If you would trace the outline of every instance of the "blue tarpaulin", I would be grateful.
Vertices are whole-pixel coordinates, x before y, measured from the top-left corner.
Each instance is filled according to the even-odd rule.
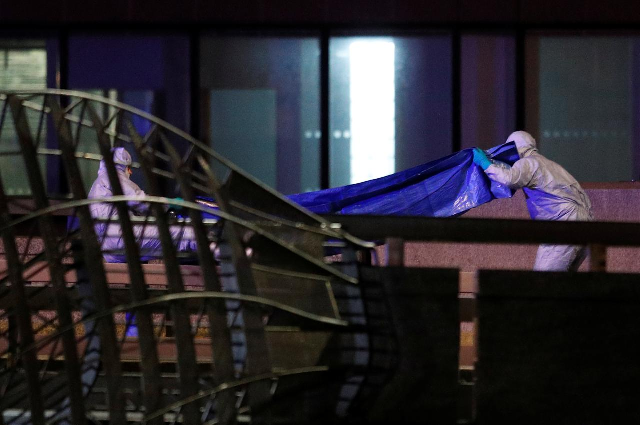
[[[448,217],[455,216],[497,198],[507,198],[513,196],[513,191],[503,185],[491,181],[479,166],[472,163],[473,156],[472,149],[466,149],[442,158],[387,176],[355,184],[288,196],[291,200],[318,214],[361,214],[384,215],[403,215],[437,217]],[[490,149],[486,153],[491,158],[512,165],[519,157],[514,143],[510,142]]]

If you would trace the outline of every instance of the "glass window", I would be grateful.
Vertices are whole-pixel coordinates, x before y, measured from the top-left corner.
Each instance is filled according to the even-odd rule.
[[[50,70],[56,70],[57,50],[57,43],[44,39],[36,40],[14,39],[0,39],[0,90],[38,90],[45,89],[48,85],[55,88],[56,74]],[[0,173],[6,194],[12,196],[30,195],[31,191],[25,167],[20,151],[20,147],[11,112],[8,106],[4,111],[2,130],[0,137]],[[41,143],[38,147],[47,148],[47,124],[40,126],[40,113],[29,109],[26,113],[31,135]],[[41,170],[46,173],[46,158],[43,154],[41,161]],[[0,107],[4,107],[3,101]]]
[[[527,100],[527,126],[538,140],[541,153],[561,164],[580,181],[615,181],[637,179],[639,174],[638,163],[638,131],[634,129],[638,108],[637,102],[638,96],[638,37],[609,36],[530,35],[527,40],[526,50]]]
[[[371,179],[415,166],[451,153],[451,119],[452,107],[451,86],[451,38],[447,36],[346,36],[330,38],[330,185],[334,187]]]
[[[205,141],[218,152],[266,184],[284,193],[288,194],[319,189],[320,176],[319,69],[319,38],[311,36],[257,36],[243,35],[212,35],[203,37],[201,41],[200,95],[203,114],[202,130]]]
[[[189,133],[191,116],[190,109],[190,77],[189,38],[181,36],[128,35],[95,34],[90,35],[79,34],[69,37],[69,67],[68,84],[71,89],[85,91],[125,103],[156,116]],[[77,150],[92,153],[99,153],[95,132],[81,131]],[[94,180],[90,177],[97,174],[98,162],[94,160],[84,159],[80,165],[88,189]],[[141,135],[149,131],[149,122],[141,120],[133,121]],[[135,169],[131,179],[144,188],[144,177]],[[113,114],[109,107],[98,111],[105,120]],[[184,150],[187,146],[176,146],[180,150]],[[136,162],[135,152],[130,152]]]
[[[461,120],[461,148],[468,148],[476,146],[485,149],[505,142],[508,135],[516,130],[515,73],[515,40],[514,36],[488,35],[463,35],[461,39]]]

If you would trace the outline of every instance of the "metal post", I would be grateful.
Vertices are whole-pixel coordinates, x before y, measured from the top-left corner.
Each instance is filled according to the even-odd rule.
[[[173,317],[177,350],[177,358],[180,386],[180,396],[183,400],[197,395],[199,388],[199,379],[196,355],[187,305],[178,302],[170,305],[170,311]],[[158,204],[151,204],[151,210],[155,218],[165,264],[169,293],[180,293],[185,292],[182,274],[179,265],[175,246],[171,236],[169,224],[167,216],[162,205]],[[153,196],[160,196],[160,186],[156,175],[153,171],[155,167],[155,158],[153,154],[145,149],[146,145],[131,122],[126,122],[129,134],[134,143],[149,190],[149,194]],[[186,404],[182,410],[184,423],[195,424],[201,423],[200,410],[200,400],[196,398],[193,402]],[[159,137],[156,133],[153,137]]]
[[[136,312],[136,320],[139,331],[139,339],[141,355],[144,360],[141,364],[144,385],[143,390],[143,401],[147,412],[153,412],[160,409],[162,401],[162,385],[158,355],[153,329],[153,324],[151,312],[145,309],[141,309]],[[141,265],[139,248],[136,241],[126,203],[119,202],[115,204],[122,235],[130,280],[130,288],[133,301],[147,300],[148,296],[143,269]],[[92,106],[88,103],[87,110],[95,130],[98,144],[105,164],[110,185],[114,196],[122,196],[123,192],[115,167],[110,149],[110,141],[105,132],[105,125]],[[155,425],[162,423],[161,419],[153,419],[147,423]]]
[[[212,346],[214,382],[217,386],[234,380],[234,369],[231,334],[227,324],[227,310],[223,300],[213,300],[207,304],[210,337]],[[205,290],[209,291],[222,292],[222,286],[218,276],[213,255],[209,248],[209,241],[206,235],[206,229],[200,212],[189,208],[189,213],[197,241],[199,259],[203,274]],[[196,198],[194,192],[190,185],[190,174],[182,168],[182,164],[177,152],[168,141],[164,139],[165,149],[171,158],[174,171],[181,190],[181,194],[187,200],[191,201]],[[235,424],[237,417],[235,394],[233,391],[223,391],[217,397],[217,416],[218,424],[222,425]]]
[[[387,260],[387,266],[392,267],[400,267],[404,266],[404,240],[400,238],[386,238]]]
[[[78,280],[79,290],[82,294],[87,288],[79,287],[90,282],[91,288],[88,292],[93,292],[93,301],[98,311],[106,311],[112,307],[109,298],[110,294],[102,257],[101,247],[94,230],[92,217],[88,206],[84,206],[77,209],[77,213],[80,224],[80,234],[83,245],[76,245],[76,249],[80,246],[81,253],[75,252],[76,265],[82,261],[78,276],[84,276],[88,281]],[[114,321],[111,315],[91,325],[97,326],[101,344],[102,355],[101,359],[107,379],[107,391],[109,403],[109,413],[110,423],[117,424],[124,424],[126,420],[124,412],[125,406],[125,398],[122,386],[122,368],[120,362],[120,350],[118,346]],[[87,194],[83,184],[82,177],[75,155],[75,148],[77,141],[72,140],[72,133],[69,122],[65,120],[63,111],[54,99],[48,98],[48,105],[52,112],[62,154],[62,158],[67,174],[69,186],[75,199],[87,199]]]
[[[592,244],[589,246],[590,250],[590,271],[599,272],[606,272],[606,265],[607,255],[606,251],[607,247],[601,244]]]
[[[17,326],[20,338],[18,344],[10,339],[10,344],[15,344],[15,349],[20,348],[22,364],[26,375],[28,394],[31,411],[31,423],[35,425],[44,424],[44,401],[42,397],[41,385],[36,350],[24,350],[35,342],[31,321],[31,311],[25,289],[25,283],[23,279],[23,266],[16,246],[14,229],[10,227],[2,231],[2,241],[4,245],[6,259],[9,265],[8,269],[11,285],[11,291],[16,307],[14,314],[9,316],[10,333],[12,327]],[[7,223],[11,218],[7,207],[8,203],[1,176],[0,179],[0,219]],[[3,423],[2,415],[4,415],[0,404],[0,423]],[[9,355],[14,355],[14,350],[10,348]]]
[[[54,223],[50,215],[44,215],[39,218],[40,230],[48,263],[58,316],[58,328],[70,328],[73,323],[71,303],[66,285]],[[50,206],[39,165],[37,152],[21,99],[16,96],[8,96],[7,101],[10,106],[28,177],[36,207],[41,210]],[[70,409],[70,420],[75,424],[80,424],[86,422],[85,408],[83,398],[80,367],[78,359],[77,344],[73,332],[65,332],[60,337],[62,341]]]

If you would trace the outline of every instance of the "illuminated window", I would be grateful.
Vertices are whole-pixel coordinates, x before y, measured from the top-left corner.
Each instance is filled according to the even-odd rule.
[[[42,89],[46,88],[46,63],[47,57],[45,48],[10,48],[6,49],[0,49],[0,88],[12,90],[37,89]]]
[[[351,141],[350,148],[351,168],[350,183],[356,183],[390,174],[395,171],[395,46],[392,41],[380,39],[353,41],[349,47],[350,67],[350,125]]]
[[[47,85],[47,52],[43,42],[27,41],[0,40],[0,89],[7,90],[32,90],[45,89]],[[0,139],[0,150],[3,154],[0,158],[0,171],[6,194],[12,196],[25,196],[31,193],[25,168],[20,151],[18,140],[10,111],[5,113],[3,129]],[[33,134],[38,127],[39,116],[37,112],[30,110],[26,112],[29,125]],[[46,140],[46,125],[41,130],[41,140]],[[41,168],[45,169],[44,156],[41,160]]]
[[[451,153],[452,146],[451,37],[447,35],[427,35],[389,36],[332,36],[329,45],[329,140],[330,186],[335,187],[380,177],[440,158]]]

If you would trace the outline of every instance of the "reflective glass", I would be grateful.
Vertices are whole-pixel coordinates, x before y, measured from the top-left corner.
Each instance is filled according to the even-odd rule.
[[[476,146],[484,149],[489,148],[504,142],[509,134],[516,130],[515,71],[515,37],[499,35],[475,35],[468,34],[461,37],[461,114],[460,118],[461,132],[461,148],[468,148]]]
[[[202,122],[201,127],[205,141],[215,150],[266,184],[286,194],[315,190],[319,189],[320,176],[319,71],[319,38],[311,36],[271,36],[263,34],[258,36],[242,35],[212,35],[201,38],[201,64],[200,75]]]
[[[330,41],[330,185],[334,187],[364,181],[409,168],[451,153],[452,98],[451,93],[451,37],[443,35],[423,36],[357,36],[333,37]]]
[[[96,34],[77,34],[69,38],[69,67],[68,84],[71,89],[85,91],[127,104],[158,117],[183,130],[189,132],[191,115],[190,110],[190,77],[189,38],[184,36],[126,35]],[[95,132],[81,131],[78,143],[78,150],[93,153],[99,153]],[[80,167],[85,176],[97,175],[98,165],[96,160],[85,159],[80,161]],[[143,176],[135,169],[131,179],[144,188],[145,184]],[[107,106],[98,111],[106,122],[113,112]],[[139,133],[144,134],[149,128],[138,128]],[[89,187],[93,178],[83,178]],[[130,152],[136,162],[135,152]],[[178,150],[183,150],[184,146],[177,146]]]
[[[0,90],[43,90],[55,80],[55,75],[49,72],[51,68],[55,69],[56,53],[56,44],[46,40],[0,39]],[[0,138],[0,173],[6,194],[12,196],[25,196],[31,193],[29,182],[24,162],[20,153],[20,146],[10,110],[7,108],[4,112],[4,121]],[[32,137],[39,139],[41,143],[38,147],[46,148],[47,130],[47,123],[40,124],[40,114],[32,109],[26,112],[28,126]],[[40,163],[42,173],[46,172],[46,158],[43,154]]]
[[[527,41],[526,57],[527,61],[527,126],[538,140],[541,153],[563,165],[580,181],[615,181],[637,179],[640,171],[638,167],[638,130],[635,118],[640,110],[638,103],[639,95],[639,38],[618,36],[582,36],[531,35]]]

